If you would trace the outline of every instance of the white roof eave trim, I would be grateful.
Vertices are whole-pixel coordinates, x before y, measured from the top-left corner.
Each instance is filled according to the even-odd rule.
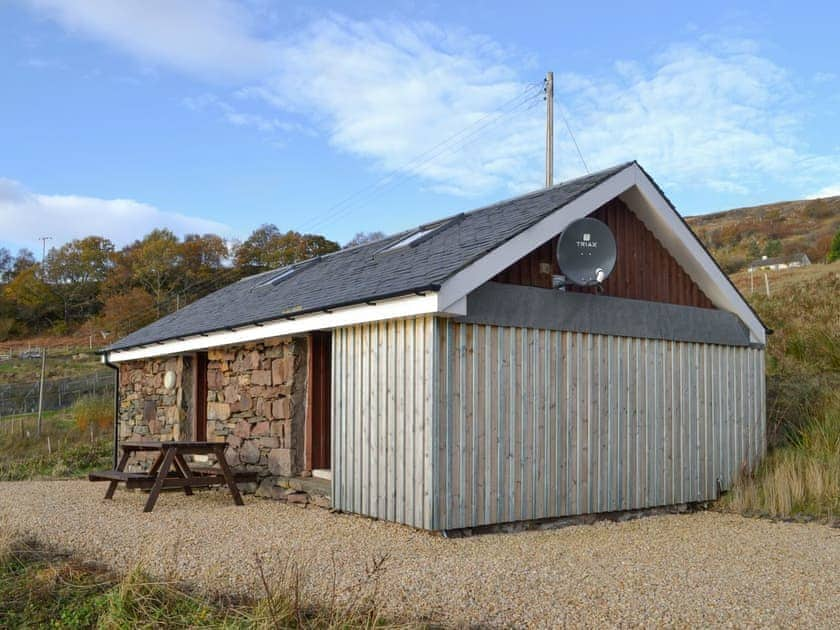
[[[439,295],[435,292],[427,292],[422,295],[411,295],[379,301],[373,304],[359,304],[333,310],[297,316],[293,319],[284,318],[255,325],[249,325],[234,329],[194,335],[172,340],[119,350],[110,351],[102,355],[102,361],[113,363],[191,352],[244,343],[268,338],[299,334],[311,331],[336,328],[368,322],[433,314],[448,316],[466,314],[466,301],[453,305],[447,310],[439,309]]]

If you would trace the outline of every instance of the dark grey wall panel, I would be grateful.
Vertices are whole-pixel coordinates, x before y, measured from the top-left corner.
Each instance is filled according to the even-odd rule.
[[[736,346],[750,346],[749,330],[735,315],[726,311],[595,295],[573,293],[547,289],[490,282],[481,286],[467,297],[467,316],[456,320],[460,322],[625,336],[639,338],[694,342]]]

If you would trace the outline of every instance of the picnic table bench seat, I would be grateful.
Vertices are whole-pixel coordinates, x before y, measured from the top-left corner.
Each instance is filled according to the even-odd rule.
[[[150,441],[136,442],[130,441],[121,444],[123,454],[115,470],[93,472],[88,475],[89,481],[105,481],[110,482],[104,498],[112,500],[117,484],[124,483],[128,489],[150,489],[151,492],[144,508],[145,513],[152,511],[161,490],[167,488],[182,488],[187,496],[192,495],[192,488],[216,485],[227,486],[236,505],[244,505],[236,483],[256,480],[256,473],[252,472],[233,473],[224,457],[225,444],[212,442],[175,441],[161,442]],[[159,455],[150,469],[145,472],[126,472],[125,467],[131,454],[139,451],[158,451]],[[183,456],[197,454],[204,455],[211,454],[216,456],[216,466],[191,466]]]

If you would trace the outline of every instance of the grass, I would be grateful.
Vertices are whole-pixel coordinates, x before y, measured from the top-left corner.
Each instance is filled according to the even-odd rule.
[[[832,521],[840,517],[840,377],[840,264],[818,265],[771,274],[771,295],[745,293],[763,320],[775,332],[767,338],[767,416],[768,454],[756,471],[744,471],[730,493],[721,500],[722,509],[753,515],[763,515],[778,518],[813,518]],[[733,279],[743,291],[749,276],[740,274]]]
[[[50,379],[83,376],[102,369],[102,365],[97,356],[85,348],[55,349],[48,349],[46,368],[46,378]],[[40,379],[41,359],[28,359],[14,358],[0,361],[0,383],[35,383]],[[0,341],[0,354],[4,354],[9,349]],[[20,352],[19,347],[14,353]]]
[[[102,400],[81,399],[70,411],[45,413],[41,437],[36,436],[36,415],[33,414],[0,420],[0,481],[8,481],[44,478],[65,478],[83,475],[92,470],[112,467],[112,434],[110,429],[101,429],[96,420],[96,409],[101,410],[107,403]],[[113,414],[113,408],[109,407],[109,421]]]
[[[305,577],[300,567],[289,560],[284,576],[271,585],[265,578],[260,560],[256,564],[264,585],[261,596],[251,600],[216,599],[195,593],[188,585],[171,580],[154,579],[139,566],[122,577],[24,537],[6,534],[0,541],[0,627],[119,628],[371,628],[383,625],[377,604],[383,560],[374,564],[366,577],[340,605],[335,597],[327,605],[314,606],[306,602],[302,587]]]
[[[840,518],[840,396],[835,399],[818,412],[812,414],[807,422],[789,439],[789,443],[772,450],[754,473],[746,473],[739,478],[732,490],[722,501],[722,508],[750,515],[754,514],[779,518],[816,518],[831,521]]]

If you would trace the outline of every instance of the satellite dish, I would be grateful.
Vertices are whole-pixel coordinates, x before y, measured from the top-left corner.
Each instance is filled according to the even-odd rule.
[[[601,284],[613,270],[616,259],[616,242],[607,224],[593,218],[583,218],[570,223],[558,239],[556,256],[560,269],[567,279],[577,285],[590,286]]]

